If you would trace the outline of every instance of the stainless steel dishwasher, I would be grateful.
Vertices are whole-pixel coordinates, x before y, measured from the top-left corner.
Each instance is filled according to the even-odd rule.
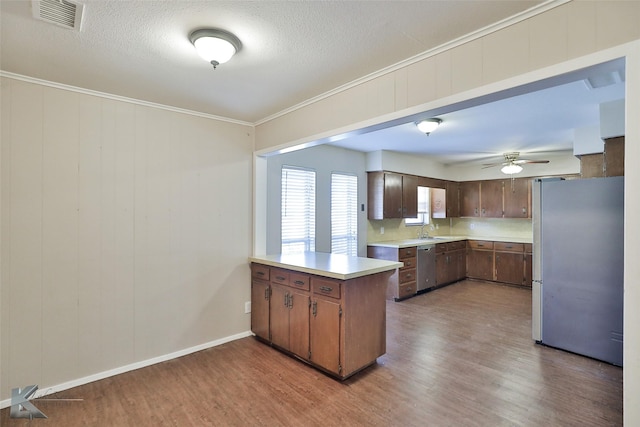
[[[420,292],[432,288],[436,286],[436,273],[435,250],[435,245],[423,245],[417,247],[417,291]]]

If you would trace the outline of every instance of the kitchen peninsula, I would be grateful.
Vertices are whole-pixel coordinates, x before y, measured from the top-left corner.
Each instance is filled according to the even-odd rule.
[[[372,364],[386,352],[386,290],[389,277],[403,264],[398,262],[315,252],[286,255],[281,254],[251,257],[251,328],[258,339],[319,369],[339,379],[345,379]]]

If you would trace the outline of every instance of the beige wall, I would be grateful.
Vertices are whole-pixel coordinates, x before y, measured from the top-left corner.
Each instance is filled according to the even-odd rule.
[[[640,159],[640,123],[636,120],[640,112],[640,1],[571,1],[521,21],[426,55],[424,59],[356,83],[349,87],[256,126],[256,149],[261,154],[356,130],[449,105],[573,71],[623,56],[627,62],[625,216],[625,272],[624,417],[625,425],[640,425],[640,333],[637,329],[640,317],[636,308],[640,300],[640,288],[637,284],[640,268],[636,261],[640,256],[640,251],[634,241],[640,234],[640,223],[630,220],[640,208],[640,195],[636,190],[640,184],[640,169],[633,167]],[[255,204],[256,216],[261,217],[265,207]],[[255,229],[254,242],[261,242],[260,230]],[[259,182],[263,177],[256,174],[255,181]]]
[[[358,83],[349,88],[256,126],[256,150],[263,151],[296,142],[302,142],[322,136],[329,136],[337,130],[344,131],[362,128],[362,124],[382,115],[387,120],[420,111],[419,106],[432,107],[447,104],[433,102],[451,97],[451,102],[466,98],[458,96],[468,91],[472,95],[476,88],[490,84],[640,38],[640,1],[571,1],[548,11],[493,32],[454,45],[449,49],[436,51],[422,60]]]
[[[244,314],[244,301],[250,300],[248,259],[251,249],[251,192],[253,128],[246,126],[5,78],[1,80],[2,98],[2,177],[1,397],[7,400],[12,387],[38,384],[41,389],[90,379],[181,351],[247,333],[250,327],[249,315]]]

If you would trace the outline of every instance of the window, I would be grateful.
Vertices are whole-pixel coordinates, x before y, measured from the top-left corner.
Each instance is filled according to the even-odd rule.
[[[281,234],[281,254],[299,253],[308,251],[315,252],[315,187],[316,173],[312,170],[283,166],[282,171]]]
[[[418,186],[418,214],[416,218],[405,218],[405,225],[416,225],[429,224],[430,214],[430,188]]]
[[[358,246],[358,231],[357,216],[358,212],[357,191],[357,176],[337,173],[332,173],[331,178],[331,253],[342,254],[357,256]]]

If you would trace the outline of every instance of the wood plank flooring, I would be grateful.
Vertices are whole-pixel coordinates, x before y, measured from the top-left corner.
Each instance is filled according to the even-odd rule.
[[[531,339],[531,291],[524,289],[474,281],[464,281],[402,302],[387,302],[387,354],[378,359],[378,363],[344,382],[339,382],[292,358],[282,354],[250,337],[177,359],[61,392],[50,397],[84,399],[80,402],[34,400],[34,404],[49,416],[47,420],[10,420],[8,407],[0,412],[1,426],[374,426],[622,426],[622,368],[536,344]]]

